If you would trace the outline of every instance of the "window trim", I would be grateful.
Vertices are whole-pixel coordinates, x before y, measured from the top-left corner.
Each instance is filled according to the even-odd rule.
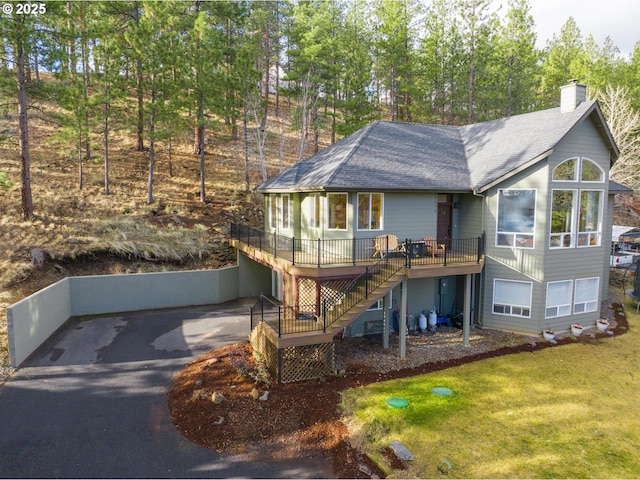
[[[606,182],[606,172],[599,164],[587,157],[580,157],[580,167],[579,172],[580,176],[578,180],[582,183],[591,184],[602,184]],[[582,180],[583,172],[583,162],[585,161],[593,165],[600,171],[602,176],[602,180]]]
[[[286,193],[285,194],[281,194],[280,199],[280,221],[279,225],[282,230],[289,230],[291,226],[291,203],[290,194]],[[285,197],[286,199],[286,215],[285,212]],[[284,224],[286,219],[286,225]]]
[[[497,315],[524,318],[531,318],[533,288],[533,282],[516,280],[494,278],[493,282],[492,303],[492,314]],[[500,303],[499,306],[505,307],[509,307],[509,313],[501,312],[496,312],[496,286],[498,282],[519,283],[528,284],[530,288],[529,295],[529,305],[521,305],[511,304],[509,305]],[[528,310],[528,314],[520,314],[514,313],[514,308],[519,309],[523,311]]]
[[[356,213],[356,227],[357,231],[378,231],[383,230],[384,208],[384,194],[377,192],[359,192],[356,196],[356,202],[357,206]],[[369,228],[360,228],[360,195],[364,196],[368,196],[368,207],[367,211],[369,216],[367,223]],[[373,195],[380,195],[380,220],[378,228],[372,228],[372,203]]]
[[[310,198],[309,207],[309,227],[315,230],[320,229],[322,224],[321,222],[322,218],[322,210],[321,195],[318,193],[313,193],[308,197]]]
[[[496,205],[496,229],[495,246],[498,248],[535,249],[536,240],[536,236],[535,232],[536,228],[537,206],[537,188],[499,188],[496,195],[497,200]],[[533,228],[531,233],[519,232],[500,231],[499,228],[500,203],[501,193],[505,191],[532,191],[534,196],[533,201],[534,210],[533,215]],[[531,237],[531,246],[522,243],[518,246],[518,235],[522,236]],[[506,236],[510,235],[512,240],[509,245],[500,244],[498,241],[501,235],[506,237]]]
[[[327,195],[327,206],[326,213],[327,230],[334,231],[349,231],[349,216],[348,212],[349,208],[349,194],[346,192],[328,192]],[[340,228],[332,227],[328,224],[331,218],[331,214],[329,210],[331,206],[330,196],[345,196],[345,228]]]
[[[604,190],[598,189],[580,189],[579,192],[578,206],[576,212],[576,248],[583,248],[600,247],[602,243],[602,237],[604,210]],[[580,231],[580,213],[582,205],[582,192],[599,192],[598,219],[598,224],[595,230]],[[588,234],[588,243],[581,245],[580,242],[581,236],[583,236]],[[591,244],[591,239],[594,235],[597,239],[596,243]]]
[[[573,297],[574,283],[572,278],[567,280],[551,281],[547,283],[545,306],[545,317],[546,319],[563,317],[571,315],[573,307]],[[569,283],[569,294],[568,303],[553,305],[549,305],[549,287],[554,284],[559,284],[562,283]],[[559,313],[559,307],[568,307],[567,313]],[[556,309],[556,314],[552,315],[548,315],[548,311],[551,307]]]
[[[551,193],[549,231],[549,249],[554,250],[572,248],[576,246],[577,232],[578,224],[577,226],[575,199],[578,198],[578,204],[579,200],[580,190],[575,188],[571,189],[556,188],[552,188]],[[570,191],[574,193],[573,202],[571,206],[571,231],[558,233],[551,232],[553,219],[554,205],[553,200],[555,191]],[[551,242],[552,237],[560,237],[560,245],[554,247]],[[570,235],[570,243],[568,246],[564,246],[563,241],[565,235]]]
[[[278,195],[273,194],[268,197],[269,199],[269,215],[268,213],[269,221],[269,229],[277,229],[278,223]]]
[[[574,156],[576,157],[571,157],[564,160],[557,165],[552,171],[552,175],[551,180],[554,182],[563,182],[578,183],[580,179],[579,175],[581,172],[581,156]],[[575,159],[576,163],[574,167],[574,180],[558,179],[554,178],[556,170],[562,165],[567,162],[571,161]]]
[[[572,307],[573,314],[576,315],[594,312],[597,312],[599,307],[600,287],[600,277],[596,276],[592,277],[579,278],[575,280]],[[595,280],[597,281],[595,290],[596,298],[591,300],[577,303],[577,294],[578,282],[582,281]],[[584,305],[585,309],[581,311],[576,311],[576,305]],[[592,308],[588,310],[586,309],[586,305],[590,303],[594,304]]]

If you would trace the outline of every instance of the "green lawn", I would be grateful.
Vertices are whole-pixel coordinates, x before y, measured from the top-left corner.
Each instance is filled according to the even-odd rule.
[[[640,318],[628,304],[626,310],[630,327],[628,333],[587,344],[574,344],[486,360],[426,375],[370,385],[344,392],[342,405],[345,422],[349,427],[352,442],[368,453],[393,477],[412,478],[444,477],[463,478],[629,478],[640,476],[640,335],[637,330]],[[407,470],[390,470],[380,452],[394,440],[399,440],[414,454],[415,460],[407,463]],[[409,406],[401,409],[389,408],[384,401],[392,396],[409,400]],[[431,389],[437,386],[447,387],[455,393],[451,397],[440,397],[432,394]]]

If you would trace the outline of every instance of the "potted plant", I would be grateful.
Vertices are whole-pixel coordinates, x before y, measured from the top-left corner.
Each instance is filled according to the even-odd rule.
[[[584,327],[578,324],[572,324],[571,327],[571,331],[574,336],[580,336],[582,333],[584,329]]]
[[[597,328],[600,332],[604,332],[608,329],[610,324],[609,324],[608,320],[600,318],[600,319],[597,320],[596,324]]]
[[[547,328],[543,330],[543,337],[546,339],[544,340],[550,341],[555,339],[555,331],[549,328]]]

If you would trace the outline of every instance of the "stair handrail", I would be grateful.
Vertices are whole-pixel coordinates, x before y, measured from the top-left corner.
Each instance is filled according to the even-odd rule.
[[[372,292],[403,268],[407,267],[407,256],[403,253],[398,257],[390,256],[380,259],[371,266],[366,267],[365,272],[355,278],[347,285],[332,295],[323,300],[321,315],[323,322],[323,331],[335,323],[350,310],[362,301],[367,299]],[[365,290],[362,295],[352,298],[348,304],[344,306],[344,299],[349,298],[349,293],[355,292],[363,279]],[[332,315],[332,319],[328,319],[329,313],[336,311],[336,314]],[[391,266],[391,269],[387,269],[382,266]]]

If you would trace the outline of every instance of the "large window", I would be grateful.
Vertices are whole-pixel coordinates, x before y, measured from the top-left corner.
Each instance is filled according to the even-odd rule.
[[[600,246],[602,229],[604,190],[577,189],[565,190],[555,188],[552,192],[551,211],[551,221],[549,241],[549,248],[562,248]],[[553,182],[596,183],[603,183],[605,179],[605,172],[598,164],[584,157],[575,157],[564,161],[554,168],[552,178]]]
[[[599,280],[598,276],[593,278],[577,279],[575,283],[574,314],[586,313],[596,311],[598,310],[598,302]]]
[[[290,198],[288,194],[283,194],[281,197],[281,223],[280,227],[286,230],[290,228]]]
[[[512,190],[498,190],[498,212],[496,245],[505,247],[534,248],[535,204],[536,206],[536,191],[532,189],[516,189]]]
[[[339,230],[347,230],[347,201],[348,197],[346,193],[328,193],[327,198],[328,213],[327,217],[328,219],[328,229]]]
[[[277,228],[277,195],[271,195],[267,198],[269,198],[269,227],[273,229]]]
[[[493,304],[493,313],[503,315],[523,317],[529,318],[531,315],[532,282],[527,282],[504,280],[494,279]]]
[[[572,279],[564,281],[548,282],[547,287],[545,318],[551,318],[570,315],[571,311],[571,307],[573,283]]]
[[[602,214],[602,205],[603,191],[598,191],[581,190],[580,195],[580,203],[578,224],[578,246],[600,246]]]
[[[358,230],[382,230],[382,213],[383,195],[379,193],[358,193]]]
[[[601,242],[601,235],[603,218],[603,190],[552,190],[551,222],[549,244],[549,248],[568,248],[576,246],[581,247],[599,246]]]
[[[310,227],[316,229],[320,228],[321,216],[321,198],[319,194],[311,194],[309,200],[309,223]]]
[[[550,248],[567,248],[574,246],[574,237],[575,219],[574,210],[576,190],[552,190],[552,197],[551,227],[550,242]]]

